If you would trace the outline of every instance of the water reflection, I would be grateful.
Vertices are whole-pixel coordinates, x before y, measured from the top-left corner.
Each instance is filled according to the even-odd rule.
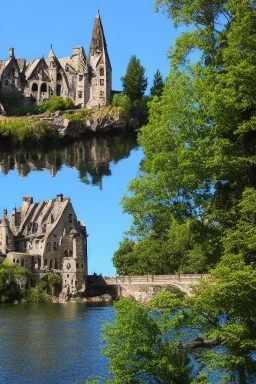
[[[81,181],[85,183],[102,187],[102,176],[111,176],[110,163],[112,161],[116,163],[122,159],[129,157],[131,150],[137,147],[136,135],[127,134],[120,134],[118,135],[90,137],[83,140],[74,142],[73,144],[57,148],[39,149],[25,150],[27,149],[10,150],[10,148],[0,148],[0,172],[7,174],[11,170],[17,170],[20,177],[26,177],[32,171],[38,171],[48,169],[53,177],[59,172],[64,164],[78,170]]]

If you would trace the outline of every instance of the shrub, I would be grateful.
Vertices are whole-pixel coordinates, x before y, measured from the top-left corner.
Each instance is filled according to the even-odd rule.
[[[0,136],[4,137],[8,137],[18,142],[24,142],[28,140],[34,142],[39,142],[43,141],[46,137],[53,137],[53,131],[49,126],[47,122],[35,120],[30,118],[24,118],[22,119],[7,119],[0,122]]]
[[[55,97],[51,97],[50,99],[46,100],[38,106],[38,109],[39,113],[54,112],[58,110],[65,110],[74,108],[74,104],[72,100],[70,98],[66,99],[65,99],[62,97],[57,96]]]
[[[132,108],[132,104],[130,99],[128,96],[121,93],[117,94],[115,94],[112,101],[111,105],[114,107],[120,107],[124,109],[127,114],[129,113],[130,114]]]

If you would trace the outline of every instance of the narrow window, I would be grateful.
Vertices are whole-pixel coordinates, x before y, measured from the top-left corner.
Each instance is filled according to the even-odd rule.
[[[65,257],[68,257],[68,251],[66,249],[64,252]]]
[[[83,95],[82,91],[78,91],[78,98],[82,98],[83,96]]]
[[[44,266],[47,266],[47,259],[44,259]]]
[[[16,261],[16,259],[13,259],[13,263],[17,262]]]
[[[39,258],[38,261],[38,267],[41,268],[41,258]]]
[[[100,68],[100,76],[104,76],[104,68]]]
[[[69,257],[73,257],[73,251],[71,249],[69,252]]]
[[[83,79],[83,75],[79,75],[79,81],[82,81]]]
[[[51,243],[49,242],[48,241],[47,246],[47,247],[50,252],[51,248]]]
[[[19,261],[21,260],[17,259],[17,264],[19,264]]]
[[[41,86],[41,92],[47,92],[47,86],[44,82]]]
[[[71,281],[71,285],[73,286],[73,278]]]
[[[37,92],[38,90],[38,85],[35,83],[33,83],[32,88],[31,87],[32,92]]]
[[[71,214],[69,214],[69,223],[72,223],[73,215]]]
[[[50,260],[50,263],[49,268],[52,269],[52,260]]]
[[[24,259],[21,259],[21,266],[24,267],[25,266],[25,262]]]
[[[103,86],[105,85],[104,79],[100,79],[100,85]]]
[[[75,281],[75,286],[77,286],[77,281]]]
[[[100,96],[104,96],[104,91],[100,91]]]
[[[57,243],[55,242],[54,241],[53,250],[57,250]]]
[[[79,263],[76,263],[76,268],[79,268]]]
[[[55,258],[55,269],[58,269],[58,262]]]

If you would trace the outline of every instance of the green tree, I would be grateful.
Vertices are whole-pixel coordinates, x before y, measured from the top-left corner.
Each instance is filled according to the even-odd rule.
[[[154,379],[157,383],[207,383],[213,373],[218,383],[239,384],[253,384],[256,379],[256,362],[254,357],[256,352],[256,310],[254,304],[256,297],[256,271],[250,266],[246,265],[241,256],[227,254],[208,278],[202,279],[198,285],[193,287],[193,296],[165,291],[155,296],[151,301],[148,308],[137,303],[127,300],[122,300],[116,304],[117,312],[114,324],[105,324],[103,331],[103,340],[106,345],[104,353],[110,360],[111,371],[115,376],[115,383],[130,383],[149,382]],[[197,369],[193,374],[188,367],[195,358],[198,362]]]
[[[148,82],[145,76],[145,68],[140,64],[140,60],[134,55],[133,55],[130,60],[128,64],[125,76],[121,77],[123,89],[124,94],[129,97],[132,102],[137,100],[141,100],[146,90]]]
[[[52,297],[53,296],[56,290],[60,290],[62,286],[62,278],[59,274],[55,273],[50,273],[52,274],[48,275],[47,280],[51,293]]]
[[[163,92],[164,86],[163,78],[159,70],[157,69],[156,73],[154,75],[153,81],[153,85],[150,90],[151,97],[152,96],[161,96]]]
[[[104,355],[110,359],[110,372],[115,375],[115,379],[111,382],[121,384],[130,384],[150,382],[163,383],[183,384],[190,383],[189,376],[191,370],[188,366],[189,361],[186,354],[179,350],[177,342],[170,342],[168,335],[165,335],[160,325],[155,319],[154,315],[147,309],[139,303],[124,299],[114,304],[117,309],[115,324],[105,323],[102,338],[105,344],[103,351]]]
[[[129,232],[133,239],[142,241],[150,236],[152,242],[167,238],[176,231],[175,226],[177,222],[184,233],[188,220],[194,224],[190,228],[190,240],[183,256],[186,260],[180,259],[180,270],[185,266],[188,272],[191,264],[195,265],[196,254],[201,255],[197,270],[207,270],[218,261],[223,251],[220,245],[228,230],[234,230],[241,214],[240,205],[245,188],[256,188],[255,167],[255,120],[256,80],[254,75],[256,68],[256,53],[253,42],[256,37],[255,10],[250,1],[235,2],[230,0],[210,2],[206,1],[190,2],[157,1],[158,7],[165,6],[171,17],[177,25],[184,23],[191,26],[191,32],[183,33],[176,41],[175,47],[171,51],[171,70],[167,79],[161,99],[154,98],[150,104],[149,124],[141,129],[139,137],[145,156],[138,176],[130,182],[127,193],[122,200],[123,210],[133,216],[133,224]],[[189,54],[193,49],[199,49],[200,59],[195,63],[190,63]],[[177,251],[177,242],[170,241],[169,254],[170,260]]]
[[[19,288],[18,280],[23,277],[28,277],[31,273],[25,268],[23,268],[6,260],[0,264],[0,302],[12,302],[15,300],[19,300],[21,295],[20,286]]]

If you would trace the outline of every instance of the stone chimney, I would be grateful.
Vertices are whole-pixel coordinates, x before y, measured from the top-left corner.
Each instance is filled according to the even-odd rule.
[[[10,48],[9,49],[9,59],[15,58],[14,57],[14,48],[12,47]]]
[[[63,194],[61,193],[55,196],[57,196],[57,201],[62,202],[63,202]]]

